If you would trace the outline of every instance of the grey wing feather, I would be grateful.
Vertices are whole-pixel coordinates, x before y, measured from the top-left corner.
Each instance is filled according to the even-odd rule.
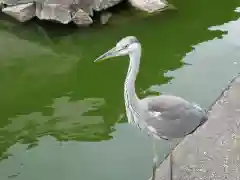
[[[151,130],[155,130],[154,134],[160,137],[175,138],[180,138],[195,131],[201,124],[207,120],[207,117],[205,112],[199,108],[197,108],[192,104],[188,102],[181,98],[173,96],[158,96],[156,97],[150,98],[145,101],[147,104],[147,109],[149,116],[145,120],[146,124]]]

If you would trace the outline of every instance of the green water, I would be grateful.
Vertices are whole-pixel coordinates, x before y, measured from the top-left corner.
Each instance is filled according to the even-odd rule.
[[[239,14],[235,10],[240,5],[240,1],[209,0],[195,1],[185,0],[177,1],[172,2],[177,7],[179,11],[167,11],[155,16],[136,16],[126,12],[121,16],[117,15],[108,26],[101,27],[95,26],[89,29],[76,29],[64,26],[46,26],[33,22],[23,25],[14,22],[1,16],[0,23],[0,113],[0,180],[32,180],[146,180],[151,174],[152,153],[151,144],[147,136],[134,127],[127,124],[124,114],[123,89],[123,84],[128,64],[127,57],[118,58],[94,65],[93,60],[99,55],[110,48],[121,38],[128,35],[135,35],[143,45],[143,52],[140,73],[137,80],[137,93],[142,97],[158,92],[173,93],[195,102],[206,108],[214,101],[231,78],[239,72],[240,65],[240,25]],[[168,150],[167,142],[159,141],[159,159],[164,160],[164,155]],[[182,61],[193,64],[183,66]]]

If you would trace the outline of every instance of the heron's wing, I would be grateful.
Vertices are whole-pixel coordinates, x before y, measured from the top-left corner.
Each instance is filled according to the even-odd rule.
[[[167,97],[159,98],[162,96],[148,100],[147,105],[147,109],[149,116],[147,119],[145,119],[147,126],[150,127],[151,131],[155,131],[156,135],[161,136],[172,138],[179,138],[184,136],[192,132],[201,124],[205,117],[205,113],[196,108],[188,102],[180,98],[172,97]]]

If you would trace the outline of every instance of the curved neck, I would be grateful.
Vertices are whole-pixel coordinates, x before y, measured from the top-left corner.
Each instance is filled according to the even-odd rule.
[[[124,95],[126,110],[131,112],[131,114],[135,113],[135,114],[140,112],[139,101],[139,99],[136,93],[135,88],[135,83],[137,75],[139,71],[140,62],[141,52],[141,48],[139,44],[139,48],[129,54],[130,60],[128,71],[125,81],[124,86]],[[129,121],[133,121],[132,117],[128,117]]]

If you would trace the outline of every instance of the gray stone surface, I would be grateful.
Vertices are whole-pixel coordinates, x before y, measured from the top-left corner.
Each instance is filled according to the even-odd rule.
[[[240,108],[240,77],[236,77],[218,101],[214,104],[209,112],[209,120],[201,127],[196,130],[194,134],[186,137],[173,151],[173,179],[177,180],[239,180],[240,178]],[[159,167],[156,174],[156,180],[169,180],[169,159],[166,159]]]

